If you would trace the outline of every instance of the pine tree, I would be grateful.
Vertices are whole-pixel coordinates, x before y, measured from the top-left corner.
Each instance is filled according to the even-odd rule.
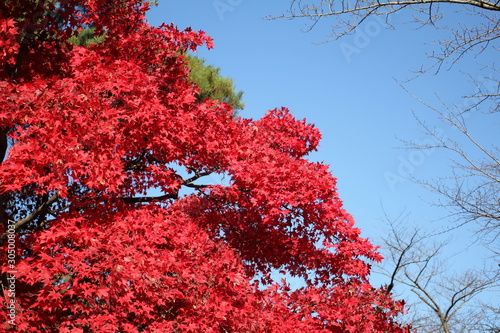
[[[240,110],[244,108],[244,104],[242,101],[243,91],[236,91],[233,80],[227,77],[222,77],[220,74],[220,68],[205,64],[205,60],[192,55],[186,55],[187,62],[191,70],[189,76],[190,80],[196,84],[200,90],[197,96],[197,100],[200,102],[208,98],[212,100],[217,100],[226,103],[236,110]]]

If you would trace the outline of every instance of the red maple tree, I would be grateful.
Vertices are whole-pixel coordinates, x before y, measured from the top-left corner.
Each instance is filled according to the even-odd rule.
[[[0,167],[1,218],[3,304],[0,331],[39,332],[407,332],[408,328],[397,323],[395,318],[403,312],[403,301],[394,301],[384,288],[374,288],[369,284],[370,261],[382,260],[369,240],[363,239],[336,193],[336,181],[325,164],[309,162],[305,156],[316,149],[321,135],[314,126],[293,118],[286,108],[271,110],[261,120],[238,118],[227,104],[209,100],[196,102],[197,89],[188,79],[188,71],[183,54],[203,44],[211,48],[211,39],[202,32],[180,31],[172,25],[149,26],[144,18],[148,5],[139,0],[71,0],[53,1],[7,0],[0,3],[0,122],[2,155],[7,155]],[[95,35],[106,35],[102,42],[78,48],[67,40],[83,27],[95,27]],[[275,271],[305,279],[304,287],[293,290],[283,281],[275,284],[270,275]],[[7,264],[8,240],[15,229],[15,271]],[[226,175],[228,185],[215,185],[206,179],[212,174]],[[7,277],[15,274],[15,295],[8,286]],[[9,299],[16,303],[8,311]]]

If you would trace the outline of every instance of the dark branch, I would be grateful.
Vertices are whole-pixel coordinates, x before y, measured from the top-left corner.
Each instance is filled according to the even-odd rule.
[[[48,212],[49,208],[53,203],[59,199],[59,195],[57,191],[46,201],[28,216],[25,218],[16,222],[13,229],[18,230],[24,225],[32,221],[42,214],[46,214]],[[6,237],[8,233],[4,233],[1,238],[2,242]]]
[[[178,199],[178,194],[177,192],[173,194],[166,194],[161,196],[141,197],[127,197],[122,199],[124,203],[141,203],[157,201],[162,201],[168,199]]]
[[[390,293],[394,286],[394,282],[396,278],[397,273],[398,273],[402,266],[404,266],[403,262],[406,252],[410,250],[415,244],[415,238],[419,232],[415,231],[407,245],[404,249],[402,249],[395,267],[391,276],[389,285],[386,291],[386,296]]]
[[[199,185],[195,184],[185,183],[186,184],[182,184],[187,187],[199,189],[201,188],[205,188],[209,186],[210,185]]]
[[[195,175],[192,177],[183,181],[183,185],[188,186],[188,185],[202,177],[210,175],[213,172],[211,171],[206,171],[208,172],[203,172],[201,173],[195,172]]]

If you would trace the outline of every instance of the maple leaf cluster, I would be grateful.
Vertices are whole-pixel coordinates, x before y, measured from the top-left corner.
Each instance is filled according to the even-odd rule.
[[[40,332],[408,332],[409,328],[398,324],[397,317],[403,313],[404,302],[393,300],[385,288],[375,288],[369,284],[370,262],[382,260],[375,247],[361,236],[350,215],[343,208],[336,191],[336,180],[324,164],[307,161],[307,154],[317,149],[321,133],[312,125],[294,118],[286,108],[272,110],[259,120],[239,118],[227,104],[210,100],[197,101],[198,88],[190,82],[184,54],[202,45],[212,47],[212,40],[201,31],[179,30],[173,25],[151,26],[144,20],[148,4],[138,0],[29,1],[23,0],[0,3],[0,125],[8,140],[7,156],[0,166],[0,183],[2,248],[6,250],[7,220],[16,221],[16,322],[10,325],[5,310],[0,315],[1,331]],[[87,47],[74,46],[67,40],[85,26],[92,26],[103,40]],[[304,287],[292,290],[286,282],[276,283],[270,278],[275,271],[304,279]],[[226,185],[214,184],[209,175],[224,175],[228,180]],[[11,269],[4,264],[3,277]]]

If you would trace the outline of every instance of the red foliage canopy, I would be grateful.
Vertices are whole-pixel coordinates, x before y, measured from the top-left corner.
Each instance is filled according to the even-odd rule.
[[[0,313],[2,331],[41,332],[408,332],[394,320],[403,310],[403,301],[394,301],[384,288],[377,289],[368,284],[369,262],[382,260],[373,245],[361,236],[337,195],[335,179],[324,164],[309,162],[305,157],[319,145],[320,133],[314,126],[293,118],[286,108],[273,110],[260,120],[237,118],[228,105],[212,101],[196,103],[197,88],[188,81],[184,53],[212,40],[202,32],[180,31],[170,24],[152,28],[143,18],[148,6],[137,0],[36,1],[18,0],[0,3],[0,123],[3,143],[8,138],[8,156],[0,166],[1,223],[2,246],[8,253],[8,231],[15,228],[16,244],[15,275],[11,266],[3,264],[4,305],[15,299],[15,310]],[[96,35],[106,32],[104,41],[88,47],[76,47],[67,41],[81,26],[94,26]],[[292,291],[285,282],[274,283],[270,276],[274,270],[305,279],[304,287]],[[215,174],[227,176],[228,185],[215,185],[206,179]],[[5,280],[14,273],[16,281],[14,296]]]

